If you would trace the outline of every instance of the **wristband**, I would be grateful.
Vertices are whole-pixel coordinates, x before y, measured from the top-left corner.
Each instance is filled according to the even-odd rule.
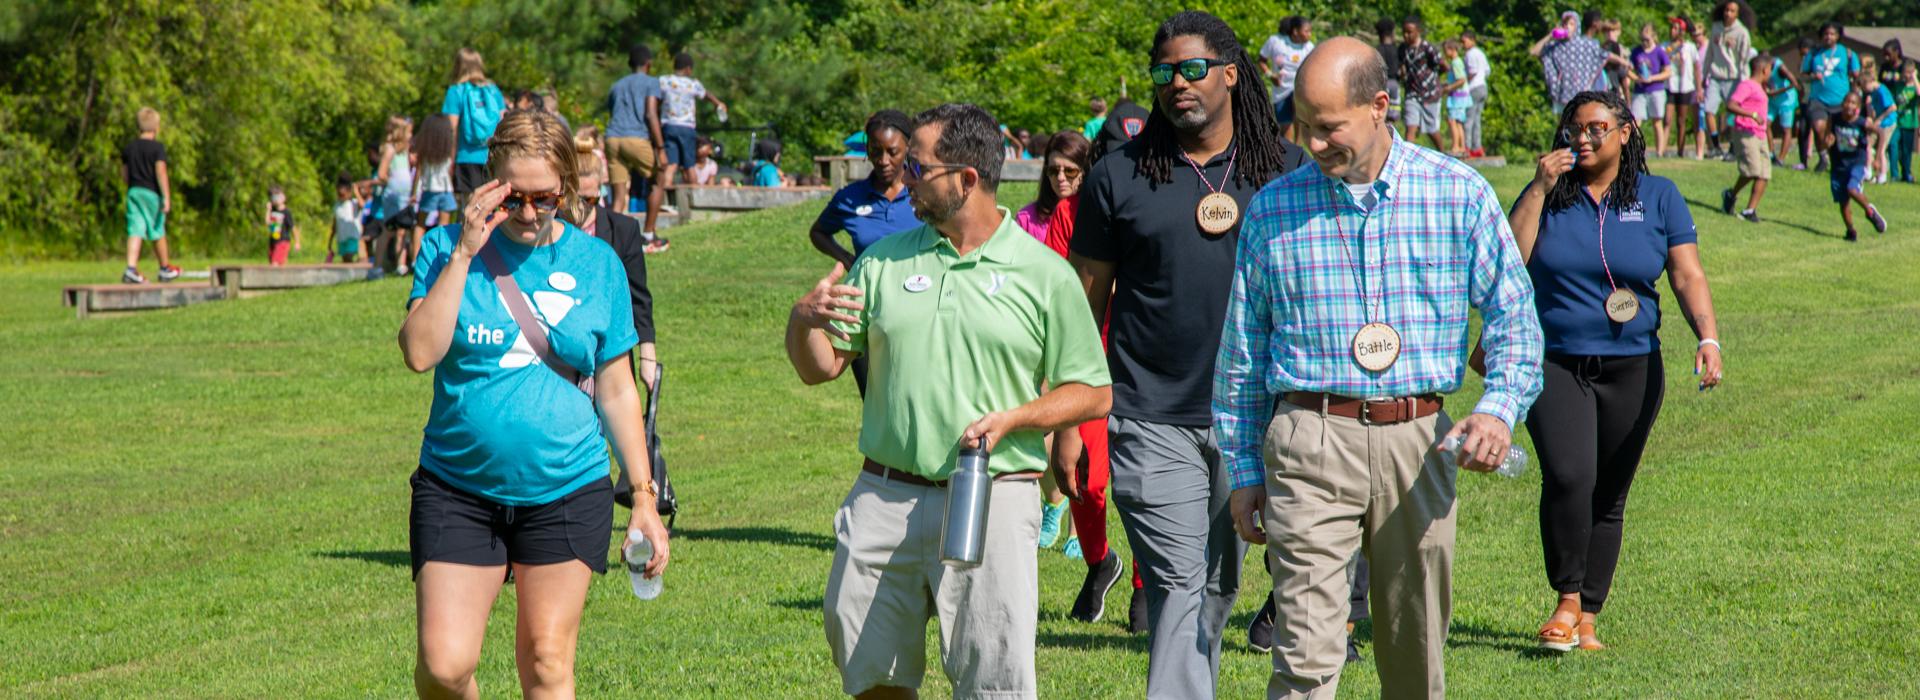
[[[1706,339],[1701,339],[1696,349],[1702,349],[1708,345],[1712,345],[1718,350],[1723,350],[1722,346],[1716,339],[1710,338],[1704,338]]]

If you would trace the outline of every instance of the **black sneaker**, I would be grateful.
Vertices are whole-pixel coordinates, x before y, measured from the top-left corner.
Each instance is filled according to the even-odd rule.
[[[1104,615],[1105,597],[1122,575],[1124,568],[1116,553],[1110,549],[1105,558],[1095,565],[1089,567],[1082,586],[1070,613],[1071,618],[1084,622],[1091,623],[1099,621]]]
[[[1721,196],[1721,206],[1723,213],[1730,215],[1734,213],[1736,196],[1732,189],[1723,189]]]
[[[1858,237],[1856,230],[1850,228],[1846,231],[1845,238],[1846,242],[1857,242]]]
[[[138,271],[136,267],[128,267],[123,271],[122,282],[128,284],[144,284],[148,281]]]
[[[1346,646],[1347,652],[1346,659],[1346,663],[1355,663],[1362,660],[1356,640],[1350,632],[1347,639]]]
[[[1757,223],[1761,222],[1761,219],[1754,210],[1745,210],[1739,214],[1739,218],[1752,223]]]
[[[1262,653],[1269,653],[1272,645],[1273,624],[1276,611],[1271,595],[1269,595],[1264,605],[1254,617],[1250,623],[1247,631],[1248,645],[1253,649]]]
[[[1886,221],[1874,205],[1869,204],[1865,207],[1867,216],[1874,227],[1877,233],[1885,233],[1888,227]]]
[[[1129,608],[1129,617],[1128,632],[1135,634],[1147,633],[1149,629],[1148,617],[1149,613],[1149,606],[1143,588],[1134,588],[1131,596]]]

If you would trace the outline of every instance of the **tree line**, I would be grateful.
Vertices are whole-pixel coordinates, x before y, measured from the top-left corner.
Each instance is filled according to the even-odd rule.
[[[134,114],[145,105],[160,110],[176,195],[168,230],[180,248],[195,254],[253,254],[266,246],[261,217],[268,186],[281,185],[305,221],[324,221],[338,172],[367,173],[366,148],[392,113],[421,117],[438,109],[456,48],[468,45],[484,53],[491,77],[509,91],[548,88],[560,97],[562,113],[577,124],[599,121],[607,87],[626,73],[626,47],[639,40],[653,46],[661,74],[680,50],[697,57],[696,75],[732,106],[730,125],[773,125],[787,148],[786,168],[803,169],[815,154],[834,154],[871,111],[889,106],[912,111],[953,99],[980,103],[1009,125],[1038,132],[1078,127],[1092,95],[1150,101],[1144,55],[1158,21],[1189,5],[1165,0],[702,0],[593,0],[12,0],[0,18],[0,255],[8,259],[105,256],[124,234],[118,152],[135,135]],[[1494,66],[1486,134],[1490,151],[1523,155],[1546,144],[1552,123],[1536,63],[1524,49],[1568,4],[1538,0],[1384,0],[1359,6],[1334,0],[1254,0],[1203,7],[1225,18],[1253,51],[1287,14],[1314,19],[1316,37],[1371,36],[1374,20],[1420,12],[1435,40],[1472,28],[1481,35]],[[1828,20],[1894,26],[1920,24],[1920,3],[1863,3],[1846,0],[1759,2],[1757,36],[1777,41]],[[1705,0],[1599,0],[1574,9],[1595,7],[1631,26],[1676,14],[1705,17]],[[742,136],[720,135],[741,156]],[[703,106],[702,128],[717,124]]]

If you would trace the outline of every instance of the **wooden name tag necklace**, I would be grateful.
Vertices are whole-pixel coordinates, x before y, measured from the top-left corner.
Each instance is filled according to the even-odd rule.
[[[1239,205],[1232,197],[1223,191],[1232,175],[1237,156],[1237,145],[1230,157],[1221,185],[1215,188],[1207,179],[1202,168],[1182,151],[1181,157],[1193,168],[1210,193],[1202,197],[1196,209],[1197,226],[1208,235],[1218,236],[1228,231],[1238,222],[1240,215]]]

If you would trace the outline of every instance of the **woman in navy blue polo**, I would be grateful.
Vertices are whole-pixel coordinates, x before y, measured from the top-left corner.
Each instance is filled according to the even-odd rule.
[[[910,193],[904,184],[904,172],[901,166],[907,150],[907,136],[911,131],[911,122],[905,113],[890,109],[877,112],[866,122],[867,156],[872,166],[868,178],[849,184],[834,194],[811,228],[810,237],[815,248],[848,268],[867,247],[887,236],[923,225],[912,209]],[[867,375],[867,359],[863,356],[853,361],[852,368],[860,394],[864,397]],[[844,230],[853,243],[851,251],[841,245],[834,237]]]
[[[1511,209],[1510,224],[1535,286],[1537,308],[1546,339],[1545,387],[1526,419],[1544,473],[1540,517],[1547,575],[1559,602],[1537,638],[1543,647],[1557,651],[1604,648],[1595,635],[1595,618],[1605,603],[1620,552],[1626,496],[1663,398],[1664,374],[1659,345],[1660,308],[1657,284],[1663,272],[1698,340],[1694,367],[1702,391],[1717,385],[1722,375],[1720,350],[1706,276],[1700,264],[1693,221],[1684,199],[1670,180],[1646,172],[1644,138],[1625,100],[1610,92],[1582,92],[1564,108],[1553,150],[1539,158],[1536,176]]]

